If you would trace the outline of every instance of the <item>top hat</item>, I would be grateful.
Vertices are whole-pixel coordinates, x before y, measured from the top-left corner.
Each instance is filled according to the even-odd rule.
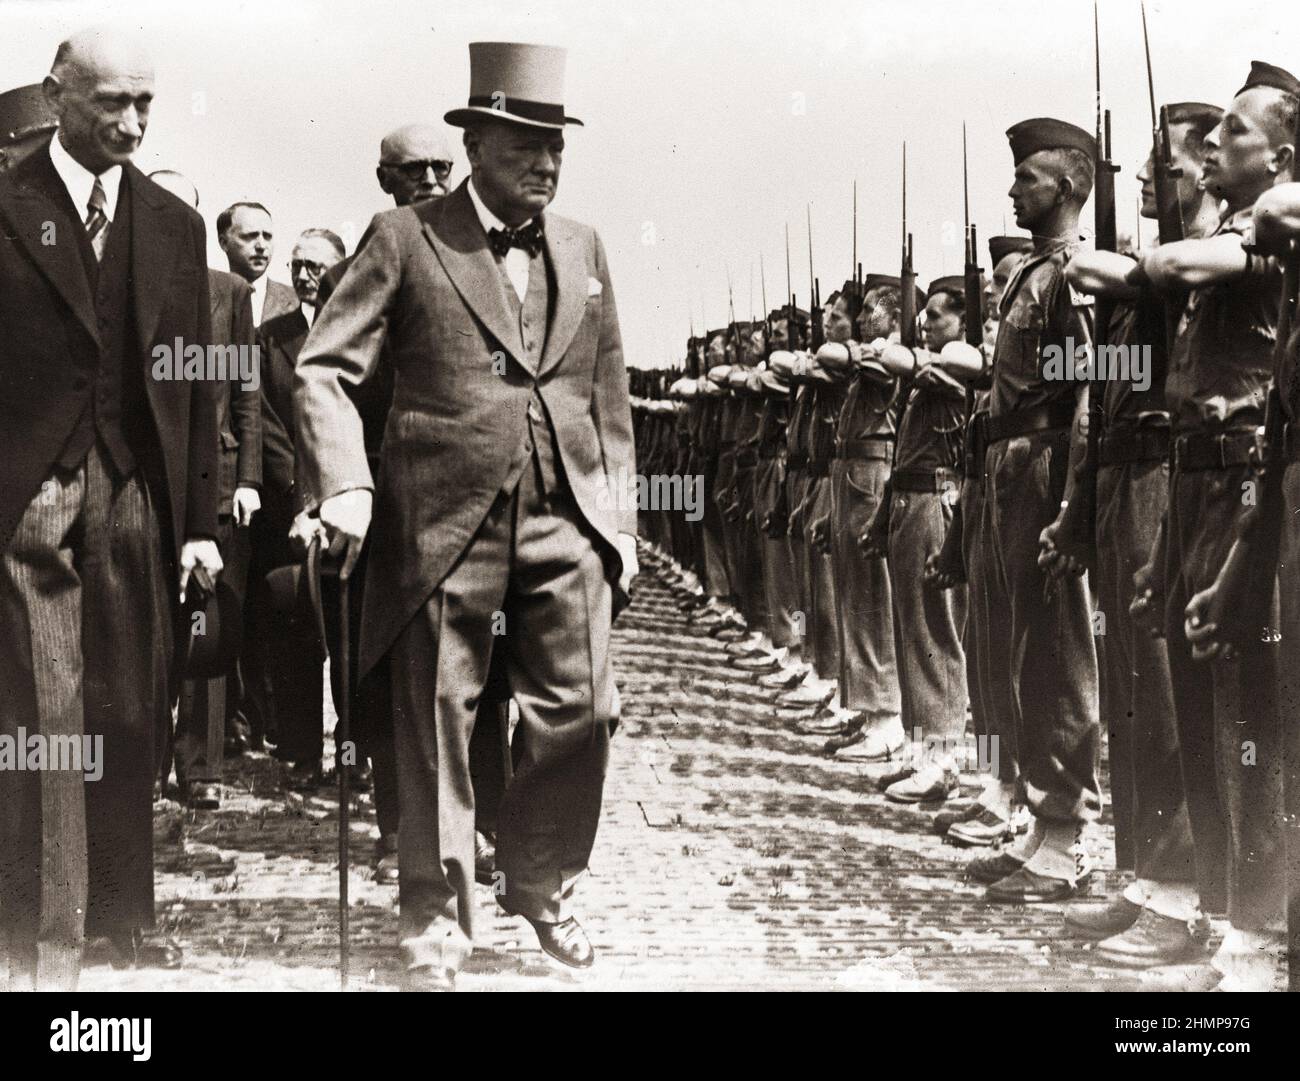
[[[57,119],[45,99],[42,85],[38,83],[20,87],[0,93],[0,145],[7,145],[36,133],[53,130],[57,125]]]
[[[582,121],[566,116],[562,102],[566,50],[559,47],[529,44],[492,42],[476,42],[469,45],[471,74],[470,94],[467,107],[448,111],[443,119],[450,125],[463,127],[477,116],[499,119],[535,127],[560,130],[567,124],[582,126]]]

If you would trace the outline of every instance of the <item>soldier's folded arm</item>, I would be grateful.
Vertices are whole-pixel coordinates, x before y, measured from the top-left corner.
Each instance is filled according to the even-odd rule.
[[[1290,241],[1300,235],[1300,183],[1293,182],[1278,185],[1264,192],[1256,202],[1253,210],[1254,244],[1256,250],[1265,254],[1280,255],[1285,253]]]
[[[1130,272],[1130,283],[1136,285],[1145,279],[1158,289],[1169,290],[1198,288],[1239,278],[1248,271],[1248,257],[1242,246],[1241,234],[1228,232],[1211,237],[1177,241],[1143,253],[1134,271]]]
[[[1138,261],[1129,255],[1102,250],[1086,250],[1078,252],[1066,266],[1066,281],[1077,291],[1091,295],[1125,299],[1137,298],[1142,292],[1141,287],[1130,280]]]

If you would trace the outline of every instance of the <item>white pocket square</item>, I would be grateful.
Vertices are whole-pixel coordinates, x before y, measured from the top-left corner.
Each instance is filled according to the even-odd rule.
[[[603,284],[597,279],[588,277],[588,297],[598,296],[603,293]]]

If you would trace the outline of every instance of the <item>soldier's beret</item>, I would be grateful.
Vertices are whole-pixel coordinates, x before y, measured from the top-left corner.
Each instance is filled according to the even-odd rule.
[[[1023,236],[995,236],[988,239],[991,260],[994,267],[1009,254],[1016,252],[1028,252],[1032,250],[1032,238]]]
[[[1198,102],[1179,102],[1165,106],[1170,123],[1204,123],[1209,129],[1217,125],[1223,116],[1223,109],[1217,106]]]
[[[1034,118],[1014,124],[1006,133],[1012,151],[1014,163],[1018,165],[1028,157],[1043,150],[1069,148],[1077,149],[1094,158],[1096,153],[1096,142],[1093,136],[1078,126],[1053,118]]]
[[[40,83],[20,87],[0,93],[0,145],[5,145],[44,130],[53,130],[57,125],[57,119],[49,107]]]
[[[897,290],[901,288],[900,278],[896,275],[892,275],[868,273],[864,280],[864,289],[866,293],[874,289],[882,287],[890,287]],[[916,304],[918,309],[924,306],[926,297],[918,285],[916,291]]]
[[[939,293],[954,293],[964,297],[965,291],[965,280],[964,275],[949,275],[938,278],[931,282],[926,293],[926,302]]]
[[[1283,91],[1300,99],[1300,80],[1281,67],[1257,60],[1252,62],[1251,68],[1245,83],[1237,93],[1238,94],[1257,87],[1269,87]]]

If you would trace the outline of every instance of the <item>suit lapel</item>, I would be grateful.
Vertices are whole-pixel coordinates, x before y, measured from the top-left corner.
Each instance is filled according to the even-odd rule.
[[[547,219],[545,231],[546,246],[554,273],[557,293],[554,303],[554,317],[548,333],[538,374],[543,374],[558,363],[573,340],[586,312],[588,278],[585,259],[576,234],[571,225],[559,219]]]
[[[128,184],[132,200],[131,217],[131,270],[137,327],[140,347],[148,352],[169,293],[165,285],[170,279],[170,273],[178,254],[183,219],[166,208],[162,192],[153,185],[133,166],[129,164],[123,168],[123,181]]]
[[[65,301],[93,339],[98,343],[98,334],[91,290],[76,238],[66,239],[57,237],[57,228],[76,229],[81,223],[75,218],[69,219],[65,205],[72,205],[49,158],[47,148],[42,146],[14,171],[12,188],[0,190],[0,206],[15,228],[17,238],[40,271]]]
[[[422,215],[422,231],[462,299],[498,342],[524,367],[531,369],[523,344],[517,319],[512,318],[504,293],[500,271],[487,243],[487,238],[467,190],[467,179],[439,206],[431,204],[438,213],[431,219]]]

